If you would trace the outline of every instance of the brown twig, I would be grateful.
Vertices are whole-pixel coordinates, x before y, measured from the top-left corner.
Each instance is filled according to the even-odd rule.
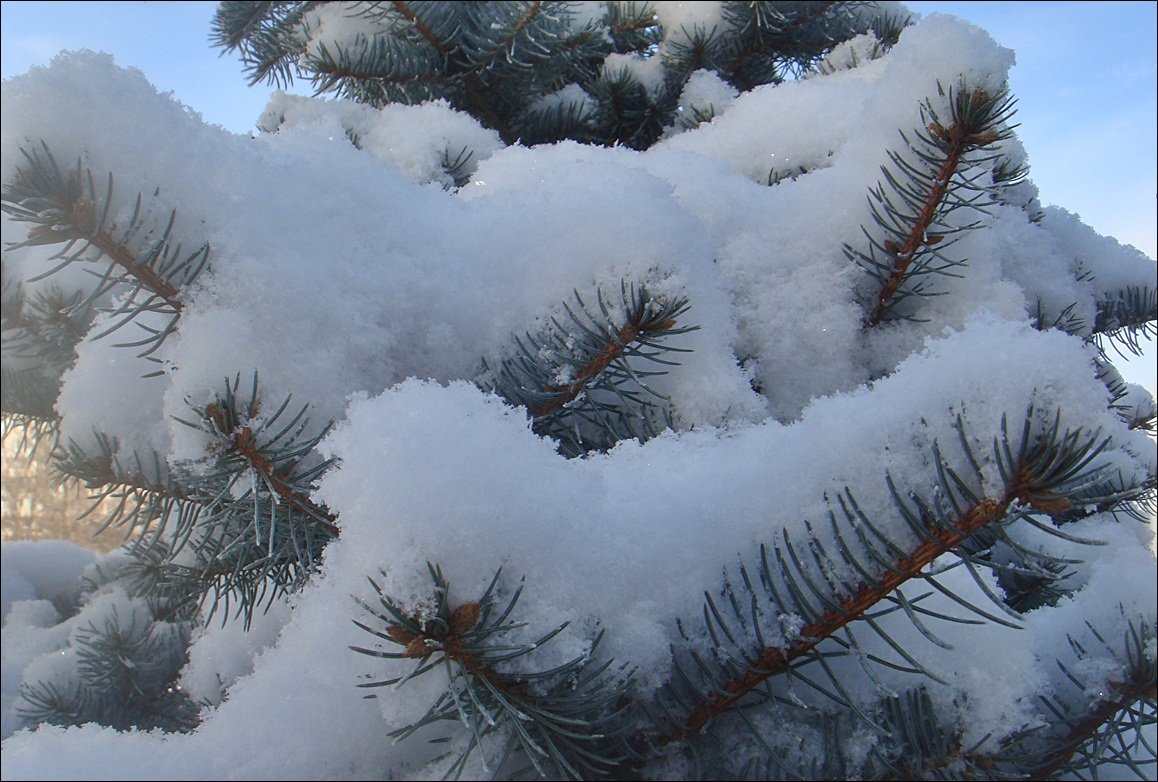
[[[1045,512],[1070,506],[1067,499],[1053,496],[1039,485],[1025,466],[1016,471],[1014,483],[1000,498],[983,498],[966,511],[952,527],[929,526],[929,537],[906,557],[881,574],[875,582],[863,585],[855,594],[843,601],[837,609],[831,610],[799,631],[799,641],[787,647],[766,647],[745,674],[723,685],[709,698],[698,705],[675,731],[667,737],[666,742],[682,740],[699,733],[710,720],[736,705],[741,698],[768,679],[788,669],[792,662],[808,653],[824,640],[865,614],[874,606],[941,556],[956,547],[971,535],[1005,517],[1007,508],[1015,500]]]
[[[109,232],[102,228],[93,233],[94,213],[94,203],[89,199],[83,196],[70,203],[68,214],[75,227],[74,238],[86,240],[138,281],[140,285],[155,294],[178,313],[182,312],[183,304],[177,298],[179,289],[148,266],[139,262],[135,253],[116,240]]]
[[[965,155],[974,149],[997,141],[999,137],[995,131],[983,131],[971,123],[958,119],[947,129],[935,121],[926,128],[946,154],[934,177],[934,183],[903,242],[899,245],[890,240],[885,242],[885,247],[894,257],[893,271],[880,292],[873,310],[865,322],[865,328],[871,328],[881,323],[892,299],[903,284],[906,273],[921,248],[938,243],[944,236],[928,233],[948,192],[951,180],[956,173]],[[976,90],[966,97],[970,108],[975,109],[990,98],[984,90]]]
[[[290,487],[288,476],[274,469],[272,464],[256,446],[251,428],[247,426],[241,428],[235,433],[229,450],[241,456],[257,471],[266,478],[266,483],[287,505],[304,513],[307,517],[316,522],[336,537],[339,537],[339,527],[335,524],[336,516],[314,504],[305,494]]]
[[[639,336],[641,329],[633,323],[628,323],[621,328],[617,340],[610,343],[593,359],[579,370],[574,382],[564,386],[548,387],[545,392],[559,394],[554,398],[530,410],[534,417],[543,416],[561,408],[576,398],[587,386],[588,382],[597,377],[613,362],[622,355],[629,345]]]

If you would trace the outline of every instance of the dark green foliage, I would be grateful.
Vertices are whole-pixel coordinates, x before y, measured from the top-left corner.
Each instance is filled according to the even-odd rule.
[[[512,618],[523,589],[522,583],[508,596],[500,596],[500,568],[479,600],[457,604],[451,602],[450,585],[437,566],[429,565],[435,604],[433,610],[411,615],[370,582],[379,597],[377,606],[361,605],[374,621],[373,626],[354,620],[359,627],[388,644],[387,649],[352,647],[357,652],[387,660],[413,660],[413,666],[402,675],[361,683],[360,688],[403,687],[407,681],[433,671],[444,671],[448,687],[417,722],[389,734],[399,740],[445,721],[461,722],[470,732],[466,744],[448,750],[446,777],[458,778],[471,771],[470,762],[477,752],[482,769],[494,779],[526,778],[579,779],[608,776],[624,759],[615,739],[628,726],[630,674],[612,668],[612,661],[597,662],[598,635],[592,641],[589,651],[547,670],[533,670],[533,654],[566,628],[567,622],[542,635],[528,637],[521,632],[526,625]]]
[[[293,77],[310,79],[316,92],[344,97],[375,106],[393,102],[412,104],[441,97],[498,132],[505,142],[542,143],[566,139],[644,149],[656,142],[674,121],[684,86],[695,69],[711,70],[741,91],[795,77],[817,63],[834,45],[876,26],[894,31],[898,23],[880,20],[870,4],[839,2],[725,2],[721,26],[713,30],[663,30],[648,3],[606,3],[602,17],[579,25],[570,2],[395,2],[346,7],[346,13],[361,18],[368,30],[349,42],[305,44],[313,28],[310,13],[328,3],[221,3],[215,19],[213,44],[239,54],[253,83],[287,84]],[[622,68],[603,68],[612,53],[662,58],[663,76],[659,86],[644,84]],[[556,103],[552,98],[570,84],[579,87],[579,93]]]

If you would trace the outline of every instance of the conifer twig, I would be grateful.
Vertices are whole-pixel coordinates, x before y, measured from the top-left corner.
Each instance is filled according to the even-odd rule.
[[[926,129],[933,144],[944,156],[929,180],[930,186],[916,215],[912,217],[908,232],[903,241],[885,240],[884,247],[893,256],[893,269],[876,298],[876,303],[865,322],[866,329],[880,324],[920,251],[943,240],[944,235],[930,232],[940,213],[953,181],[969,151],[998,142],[1002,137],[994,126],[1004,113],[994,108],[1002,105],[1002,96],[993,97],[985,89],[965,90],[954,104],[953,121],[947,128],[933,117]]]
[[[942,502],[953,509],[951,515],[912,496],[916,509],[908,508],[890,479],[889,484],[899,511],[919,538],[919,543],[904,550],[865,520],[850,496],[853,509],[844,509],[850,521],[858,517],[888,549],[873,556],[878,566],[856,565],[860,578],[839,584],[829,582],[829,593],[816,595],[827,610],[813,609],[792,585],[797,580],[815,589],[786,536],[788,560],[777,554],[780,567],[795,569],[782,573],[790,590],[779,596],[766,569],[759,578],[770,587],[778,611],[799,614],[807,621],[802,628],[791,630],[789,645],[766,645],[757,630],[757,648],[742,654],[743,662],[709,681],[709,686],[696,696],[697,703],[661,741],[665,744],[694,737],[714,718],[739,705],[743,697],[774,676],[789,671],[799,658],[817,659],[817,647],[853,623],[859,621],[911,579],[927,577],[923,571],[945,553],[964,548],[964,543],[988,528],[1032,514],[1059,516],[1072,510],[1076,501],[1086,505],[1105,498],[1092,495],[1089,488],[1102,469],[1091,464],[1108,442],[1096,434],[1084,437],[1080,431],[1063,431],[1057,416],[1043,435],[1033,436],[1034,409],[1031,404],[1026,414],[1020,445],[1013,445],[1003,420],[1003,438],[994,443],[994,456],[1006,488],[997,496],[988,497],[975,495],[955,472],[943,466],[938,449],[934,448],[941,478]],[[714,616],[716,625],[729,639],[733,637],[710,598],[705,617]],[[980,467],[958,423],[962,445],[977,475],[981,476]],[[826,560],[818,542],[812,549],[817,565],[824,569]],[[1099,484],[1096,493],[1123,496],[1121,489]],[[906,655],[914,670],[937,677]],[[846,544],[840,543],[844,556],[853,556]],[[989,615],[975,607],[971,609],[983,616]],[[744,583],[751,583],[742,569]],[[967,552],[962,557],[969,564]]]
[[[1072,757],[1083,745],[1096,736],[1100,728],[1108,722],[1119,712],[1130,707],[1139,700],[1158,701],[1158,686],[1153,681],[1144,684],[1128,683],[1118,683],[1112,687],[1115,697],[1103,701],[1084,719],[1073,726],[1061,743],[1058,749],[1053,753],[1039,766],[1026,776],[1031,779],[1051,779],[1068,765]]]
[[[748,673],[726,684],[721,691],[697,706],[669,740],[682,740],[699,733],[710,720],[736,705],[741,698],[768,679],[786,670],[792,662],[806,654],[849,623],[856,620],[942,555],[952,550],[972,534],[1005,517],[1008,506],[1024,494],[1032,496],[1030,482],[1025,477],[998,499],[983,498],[961,517],[952,532],[932,525],[928,531],[936,540],[925,540],[906,558],[895,563],[894,568],[881,574],[876,582],[864,585],[856,594],[841,603],[839,609],[827,612],[822,618],[807,625],[799,631],[800,640],[786,648],[772,646],[766,647]]]
[[[200,416],[211,424],[213,432],[227,440],[225,450],[240,457],[263,478],[265,485],[290,508],[302,512],[310,520],[316,523],[336,538],[340,531],[334,514],[312,502],[307,495],[294,487],[289,468],[278,470],[259,444],[252,427],[242,421],[236,406],[236,399],[231,390],[223,401],[208,404]],[[250,403],[251,417],[261,408],[256,398],[256,377],[254,383],[254,396]]]
[[[593,662],[602,632],[592,642],[587,651],[546,671],[517,670],[514,664],[552,640],[568,626],[566,622],[529,643],[509,636],[526,625],[510,619],[523,589],[522,583],[502,606],[496,599],[501,567],[479,599],[451,605],[449,584],[437,566],[427,563],[434,585],[435,606],[412,614],[391,600],[373,579],[368,579],[378,597],[378,607],[358,602],[380,625],[376,628],[355,619],[356,626],[401,651],[390,651],[352,646],[352,650],[378,659],[415,660],[415,668],[397,677],[358,684],[366,689],[401,685],[438,667],[448,671],[447,687],[421,719],[390,734],[397,739],[407,738],[424,727],[446,720],[461,721],[472,737],[451,768],[461,774],[470,755],[493,741],[503,746],[495,753],[500,767],[489,769],[497,775],[518,749],[543,779],[585,779],[606,774],[624,759],[608,740],[625,729],[629,705],[624,693],[631,676],[621,671],[608,675],[612,661]]]

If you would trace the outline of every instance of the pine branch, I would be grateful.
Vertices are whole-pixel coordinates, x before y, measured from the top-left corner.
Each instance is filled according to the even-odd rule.
[[[515,130],[538,83],[558,81],[554,74],[565,72],[571,59],[582,61],[582,52],[606,45],[589,35],[567,36],[561,20],[570,13],[563,3],[505,3],[419,6],[395,0],[385,10],[366,8],[360,13],[379,30],[371,37],[363,36],[353,44],[333,51],[323,42],[315,46],[317,54],[306,61],[319,92],[332,91],[377,106],[393,101],[414,103],[436,97],[446,99],[456,108],[470,113],[510,144],[518,140]]]
[[[21,685],[19,692],[20,701],[13,711],[27,723],[36,724],[45,723],[60,726],[78,726],[90,721],[89,716],[94,710],[86,698],[84,690],[80,683],[74,681],[67,690],[54,682],[48,681]]]
[[[605,145],[624,144],[641,150],[655,143],[674,115],[679,95],[694,67],[710,67],[735,83],[752,85],[780,80],[783,68],[803,69],[834,44],[870,27],[852,12],[852,3],[725,3],[725,32],[701,31],[712,43],[702,64],[676,45],[662,55],[667,73],[660,94],[654,96],[629,79],[601,78],[601,67],[610,53],[656,56],[665,40],[655,13],[648,4],[607,3],[602,20],[574,31],[570,4],[557,2],[419,3],[395,1],[350,9],[366,24],[366,32],[352,43],[335,44],[312,36],[306,13],[315,3],[286,3],[259,9],[223,4],[215,21],[215,44],[229,51],[239,50],[253,82],[265,79],[281,86],[294,72],[309,74],[318,92],[331,91],[378,107],[392,101],[411,103],[441,97],[497,132],[504,142],[577,140]],[[537,99],[575,84],[595,100],[601,120],[594,128],[585,123],[539,122],[559,117],[535,117]]]
[[[99,566],[94,579],[82,579],[82,590],[73,603],[80,606],[79,615],[71,618],[77,626],[68,636],[68,646],[60,650],[61,659],[56,666],[66,666],[72,675],[60,677],[68,682],[62,686],[53,681],[23,681],[15,705],[15,713],[27,723],[68,726],[95,723],[120,730],[139,729],[144,730],[191,731],[199,722],[198,709],[176,681],[187,660],[187,650],[193,627],[188,618],[169,621],[160,617],[165,612],[164,601],[140,599],[125,590],[127,582],[123,566]],[[112,603],[99,599],[110,592],[117,594]]]
[[[13,412],[5,411],[0,418],[0,443],[8,444],[8,438],[19,431],[19,436],[14,447],[14,455],[32,458],[41,444],[46,443],[49,451],[55,449],[60,437],[59,420],[55,415],[38,416],[27,412]],[[6,385],[12,382],[6,370],[3,374],[2,384]]]
[[[948,94],[950,117],[948,123],[942,122],[930,101],[922,107],[922,117],[927,123],[925,129],[916,133],[913,141],[901,133],[915,160],[909,161],[896,152],[888,153],[898,173],[882,168],[891,196],[883,184],[871,193],[870,202],[874,220],[886,236],[880,240],[865,229],[870,245],[867,253],[845,246],[846,255],[879,280],[882,286],[864,323],[866,329],[878,326],[901,299],[923,293],[925,287],[912,279],[931,272],[946,274],[961,263],[940,254],[951,242],[944,241],[964,228],[947,223],[946,218],[959,208],[983,209],[990,192],[976,183],[980,175],[964,176],[964,170],[998,159],[995,155],[980,158],[972,154],[1008,139],[1013,129],[1005,125],[1013,113],[1014,101],[1004,89],[994,94],[962,86]]]
[[[461,78],[468,98],[463,107],[487,126],[497,131],[506,144],[515,144],[519,139],[514,130],[527,107],[528,99],[536,95],[535,84],[558,81],[549,74],[561,71],[559,76],[571,81],[578,73],[563,74],[569,70],[567,55],[574,56],[581,43],[598,44],[587,37],[569,37],[562,22],[571,12],[565,3],[544,3],[536,1],[527,3],[488,3],[492,18],[485,24],[465,24],[452,62],[461,62]]]
[[[332,92],[338,97],[346,97],[378,108],[392,102],[414,104],[437,97],[452,98],[451,94],[443,91],[443,75],[436,70],[440,63],[426,56],[425,52],[405,48],[393,39],[380,37],[371,42],[364,42],[333,52],[325,43],[320,43],[306,61],[313,74],[314,84],[319,93]]]
[[[1076,673],[1076,667],[1057,662],[1059,667],[1081,698],[1077,706],[1066,705],[1060,697],[1042,695],[1042,700],[1049,711],[1068,729],[1047,752],[1036,752],[1032,755],[1037,761],[1029,778],[1051,779],[1062,773],[1071,775],[1099,768],[1098,774],[1107,773],[1109,766],[1130,770],[1140,779],[1151,778],[1158,761],[1158,751],[1145,737],[1146,729],[1158,723],[1158,661],[1153,654],[1154,640],[1158,630],[1152,620],[1128,621],[1123,647],[1114,647],[1088,620],[1085,625],[1095,641],[1121,663],[1121,674],[1109,682],[1105,692],[1093,704],[1089,704],[1089,685]],[[1071,636],[1068,641],[1078,663],[1091,657],[1091,652]],[[1126,734],[1133,734],[1133,742],[1126,744]],[[1143,768],[1144,764],[1152,767],[1148,774]],[[1110,745],[1111,740],[1118,744],[1117,748]]]
[[[1143,340],[1151,341],[1158,337],[1158,289],[1152,287],[1130,286],[1115,295],[1100,300],[1092,331],[1100,348],[1103,341],[1107,341],[1116,348],[1120,355],[1124,355],[1123,350],[1134,356],[1140,356],[1144,351]]]
[[[308,498],[315,481],[331,464],[314,456],[316,446],[329,430],[329,424],[316,431],[307,417],[308,406],[291,413],[289,396],[271,413],[263,413],[256,375],[248,400],[237,395],[239,378],[225,384],[225,393],[202,408],[193,407],[198,420],[175,419],[210,436],[205,458],[180,466],[198,505],[184,533],[176,538],[178,548],[192,545],[195,558],[180,577],[200,582],[202,592],[214,591],[213,612],[223,600],[227,614],[230,600],[238,597],[247,624],[259,602],[298,589],[317,568],[323,548],[340,533],[334,515]]]
[[[17,168],[12,182],[5,185],[0,196],[0,207],[16,221],[29,224],[28,238],[12,247],[64,244],[55,257],[62,262],[35,279],[43,278],[73,263],[93,260],[90,249],[108,262],[108,269],[98,276],[98,283],[75,308],[87,307],[103,302],[122,283],[129,287],[131,293],[113,306],[113,314],[122,318],[93,338],[100,338],[134,320],[149,334],[143,339],[124,346],[148,346],[141,357],[155,351],[173,329],[182,311],[181,289],[194,281],[207,264],[209,248],[206,243],[187,255],[173,239],[176,211],[171,211],[164,226],[155,223],[142,208],[142,198],[138,194],[130,219],[123,228],[110,220],[114,210],[113,177],[109,172],[103,196],[98,194],[92,171],[83,168],[80,160],[67,175],[61,170],[46,143],[39,149],[20,148],[26,164]],[[151,311],[169,319],[161,329],[143,324],[138,316]]]
[[[63,374],[74,362],[76,347],[91,323],[93,315],[81,292],[66,293],[56,284],[41,286],[30,295],[22,285],[5,283],[0,308],[2,339],[0,350],[4,357],[0,375],[0,404],[3,438],[7,439],[9,433],[19,429],[21,433],[17,453],[34,452],[41,442],[47,442],[49,450],[55,449],[58,440],[60,419],[55,409]]]
[[[739,33],[743,42],[724,69],[730,82],[742,90],[748,90],[766,81],[748,79],[742,75],[753,60],[769,57],[769,50],[779,52],[785,47],[797,44],[796,33],[827,15],[829,11],[842,4],[825,0],[821,2],[781,4],[785,8],[777,8],[775,3],[728,3],[729,7],[752,6],[749,13],[732,11],[736,15],[743,13],[745,17]]]
[[[212,25],[211,44],[229,51],[239,51],[245,69],[250,75],[248,81],[251,86],[264,80],[280,88],[288,87],[297,68],[295,61],[301,53],[301,41],[299,32],[306,14],[323,3],[319,2],[250,2],[246,0],[225,0],[219,3]]]
[[[518,665],[565,629],[566,623],[530,642],[521,641],[523,624],[510,620],[523,589],[521,584],[502,606],[496,593],[502,569],[498,570],[480,599],[451,606],[450,585],[436,566],[427,564],[433,583],[434,609],[411,614],[385,595],[377,583],[369,580],[378,597],[378,607],[359,602],[377,624],[376,628],[355,619],[355,625],[400,651],[352,647],[354,651],[384,660],[414,661],[414,667],[405,675],[362,683],[359,688],[401,687],[409,680],[441,667],[448,673],[448,687],[419,721],[389,734],[401,740],[430,725],[447,720],[462,722],[470,737],[451,762],[446,776],[460,777],[475,751],[483,752],[482,769],[497,778],[509,778],[512,753],[517,751],[540,777],[571,780],[606,776],[623,760],[611,746],[611,740],[625,729],[627,706],[625,691],[630,683],[630,673],[606,674],[612,662],[594,663],[599,637],[594,638],[589,651],[546,671],[517,671]],[[486,749],[498,746],[488,764]]]
[[[410,23],[419,34],[423,38],[443,56],[449,56],[451,52],[450,46],[434,33],[432,29],[415,13],[410,4],[401,0],[393,0],[391,4],[395,11],[404,19]]]
[[[552,318],[546,333],[516,338],[517,354],[506,358],[494,372],[484,363],[485,374],[479,385],[497,393],[513,405],[525,406],[533,417],[535,432],[557,438],[568,455],[577,455],[592,450],[606,450],[626,438],[649,439],[671,423],[664,397],[647,386],[646,378],[664,374],[663,370],[645,370],[645,365],[676,365],[663,354],[687,350],[664,344],[664,340],[699,328],[678,326],[678,318],[691,307],[686,299],[653,297],[645,286],[621,285],[621,306],[615,307],[597,290],[598,313],[589,308],[576,291],[577,310],[564,303],[568,324]]]
[[[58,469],[93,488],[91,513],[105,514],[98,533],[113,525],[126,528],[125,537],[137,537],[129,550],[138,561],[137,582],[142,594],[165,594],[180,606],[195,605],[210,591],[214,596],[210,614],[221,604],[228,615],[231,601],[238,599],[247,624],[261,601],[298,588],[316,568],[323,547],[340,533],[333,514],[309,500],[312,483],[329,467],[329,461],[317,461],[311,454],[330,427],[311,433],[306,407],[292,415],[288,398],[271,414],[262,414],[256,378],[248,401],[237,395],[238,382],[227,383],[224,395],[197,411],[198,421],[181,421],[210,435],[209,453],[198,464],[178,465],[178,476],[172,474],[163,458],[133,456],[128,468],[119,463],[117,441],[97,435],[97,453],[90,453],[71,442],[58,461]]]
[[[658,46],[662,39],[660,30],[656,22],[655,12],[650,3],[622,2],[608,2],[606,6],[603,21],[604,30],[613,43],[613,50],[617,53],[627,53],[647,50]]]
[[[737,601],[730,587],[724,591],[735,618],[730,621],[707,593],[704,621],[725,662],[722,668],[692,653],[693,671],[678,665],[681,679],[693,692],[689,710],[663,738],[663,743],[688,740],[701,732],[711,721],[740,705],[744,698],[773,677],[783,674],[801,677],[797,661],[815,663],[825,670],[835,690],[827,695],[845,707],[860,713],[830,669],[820,645],[827,640],[856,653],[858,659],[939,678],[896,644],[872,619],[872,612],[886,602],[905,612],[916,628],[934,643],[940,643],[919,618],[922,608],[898,590],[902,585],[919,578],[986,620],[1010,622],[964,601],[940,585],[929,570],[931,564],[946,553],[957,552],[980,586],[1003,612],[1010,612],[977,576],[966,545],[980,534],[1042,514],[1061,514],[1081,503],[1088,504],[1115,493],[1096,460],[1108,441],[1098,436],[1062,430],[1058,419],[1037,435],[1034,410],[1029,407],[1018,443],[1005,430],[992,449],[1006,488],[997,496],[982,496],[971,487],[981,484],[981,466],[960,429],[962,447],[977,475],[968,482],[946,465],[938,450],[934,454],[940,479],[936,503],[902,495],[890,478],[889,484],[897,510],[919,542],[904,546],[865,516],[849,493],[838,499],[844,523],[831,513],[832,537],[825,543],[809,523],[807,548],[799,549],[785,531],[783,545],[761,549],[758,580],[741,567],[741,581],[750,596],[750,606]],[[755,585],[763,585],[775,607],[772,614],[802,616],[800,626],[781,630],[786,642],[765,643]],[[905,661],[905,666],[863,653],[851,630],[853,623],[868,627],[883,638]],[[837,561],[852,564],[860,580],[832,580]],[[747,651],[733,625],[755,634],[758,649]],[[701,688],[692,683],[699,677],[707,683]],[[1055,536],[1064,534],[1053,528],[1043,528]],[[736,647],[736,652],[723,652],[725,646]],[[1148,490],[1135,487],[1132,496]],[[879,729],[863,712],[861,717]]]
[[[329,425],[303,443],[298,440],[310,424],[306,416],[308,406],[302,408],[276,433],[269,435],[273,422],[278,421],[288,408],[290,397],[265,421],[255,424],[261,410],[257,378],[255,374],[249,402],[241,401],[236,394],[239,378],[226,384],[225,396],[197,411],[201,422],[197,427],[209,432],[215,438],[220,456],[257,474],[262,483],[284,508],[300,513],[335,538],[339,533],[335,516],[310,500],[302,485],[325,471],[328,461],[310,470],[307,476],[295,475],[295,470],[300,469],[301,461],[328,432]]]
[[[622,145],[639,150],[646,149],[659,139],[665,126],[671,123],[676,113],[679,93],[669,84],[656,96],[626,68],[613,70],[605,68],[600,78],[587,88],[597,107],[593,115],[593,133],[607,145]]]

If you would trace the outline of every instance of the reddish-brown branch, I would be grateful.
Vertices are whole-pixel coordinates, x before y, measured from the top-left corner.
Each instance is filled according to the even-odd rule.
[[[903,243],[898,247],[892,242],[886,242],[886,246],[894,256],[894,270],[878,295],[876,305],[865,322],[865,328],[875,327],[883,320],[891,301],[903,284],[906,274],[921,247],[941,241],[943,236],[928,234],[948,191],[951,179],[956,173],[965,154],[976,148],[992,143],[999,138],[994,131],[982,132],[958,121],[947,129],[934,122],[927,130],[947,147],[946,155],[934,177],[934,184]],[[989,95],[982,89],[969,95],[968,101],[974,109],[989,99]]]
[[[75,238],[86,240],[138,281],[145,288],[160,298],[178,313],[182,311],[183,305],[177,298],[180,292],[178,288],[158,274],[151,268],[137,260],[137,256],[103,228],[92,233],[94,218],[94,205],[89,199],[82,197],[70,204],[69,215],[76,228]]]
[[[913,261],[917,252],[927,241],[927,233],[948,190],[950,178],[955,174],[962,158],[969,148],[962,142],[957,141],[950,149],[936,175],[934,186],[931,190],[904,242],[895,252],[894,270],[877,297],[877,302],[872,312],[866,321],[866,327],[872,327],[879,324],[887,311],[889,303],[904,281],[906,272]]]
[[[243,427],[236,433],[230,450],[246,459],[249,464],[266,478],[266,483],[287,505],[300,511],[326,529],[337,538],[340,529],[334,523],[337,517],[312,503],[307,496],[289,486],[286,476],[276,471],[270,461],[262,454],[253,441],[252,430],[248,427]]]
[[[1036,507],[1044,503],[1069,503],[1063,498],[1044,499],[1050,495],[1039,487],[1029,471],[1023,467],[1017,471],[1013,484],[1000,499],[984,498],[974,505],[951,528],[929,526],[930,539],[923,542],[906,558],[895,563],[893,568],[882,573],[875,582],[863,586],[836,609],[829,611],[799,631],[800,640],[788,647],[766,647],[744,675],[725,684],[718,692],[695,708],[674,734],[668,737],[669,741],[681,740],[696,734],[713,718],[736,705],[742,697],[770,678],[786,670],[792,662],[808,653],[824,640],[863,615],[903,584],[916,576],[936,559],[954,548],[971,535],[1003,518],[1009,505],[1016,500]]]
[[[112,236],[102,229],[95,237],[88,237],[89,241],[107,256],[140,282],[140,284],[163,300],[178,313],[182,311],[184,305],[176,298],[180,292],[177,287],[163,278],[150,268],[136,261],[136,257],[130,250],[117,242]]]
[[[621,328],[617,340],[612,342],[598,355],[578,372],[575,381],[565,386],[544,389],[559,396],[532,409],[531,414],[536,417],[545,415],[561,408],[576,398],[587,386],[588,382],[597,377],[614,361],[621,356],[627,348],[641,333],[641,328],[631,322]]]

